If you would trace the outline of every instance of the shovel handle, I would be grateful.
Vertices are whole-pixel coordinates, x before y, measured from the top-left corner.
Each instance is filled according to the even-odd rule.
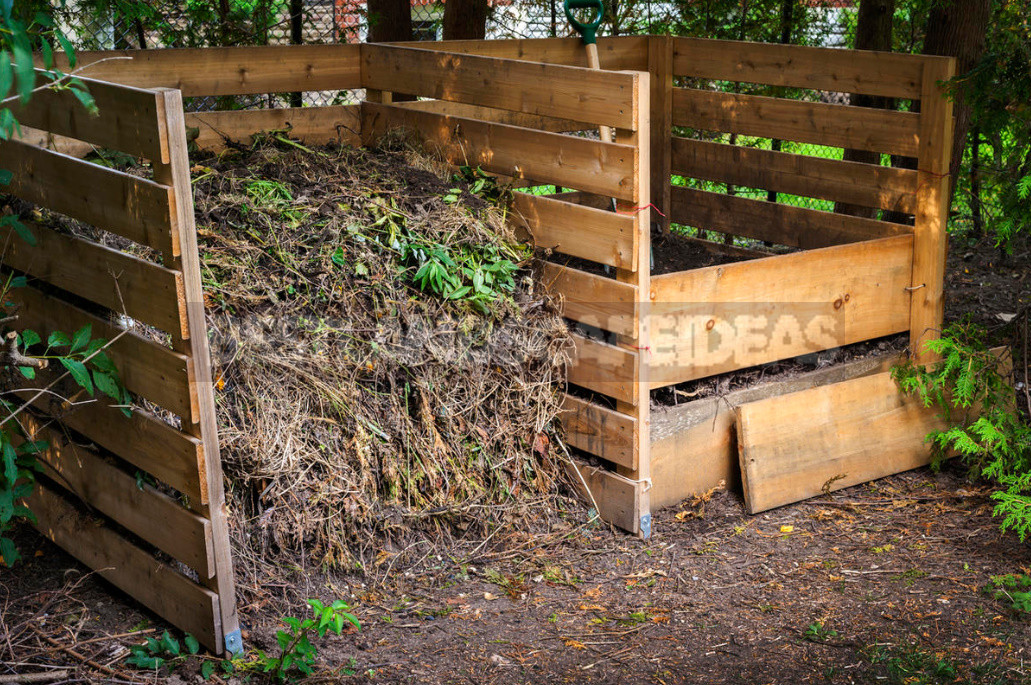
[[[604,13],[604,6],[602,0],[563,0],[564,11],[567,19],[574,29],[579,33],[584,44],[589,46],[596,43],[597,35],[597,30],[601,24]],[[590,19],[585,23],[576,19],[572,12],[573,9],[590,9],[594,11]]]

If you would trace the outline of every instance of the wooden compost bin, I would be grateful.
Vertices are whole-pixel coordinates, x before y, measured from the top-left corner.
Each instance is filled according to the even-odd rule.
[[[68,413],[37,400],[40,411],[56,413],[48,471],[30,503],[41,531],[90,567],[216,652],[240,648],[187,153],[187,130],[200,147],[215,149],[268,129],[285,129],[307,143],[371,144],[392,129],[405,128],[456,164],[471,164],[525,185],[555,185],[562,190],[547,196],[517,192],[510,219],[567,262],[547,265],[547,280],[563,297],[566,318],[612,335],[577,334],[564,425],[569,444],[601,460],[576,468],[605,519],[647,538],[652,509],[708,489],[736,472],[735,427],[739,420],[759,450],[799,439],[776,418],[799,402],[808,411],[811,391],[829,394],[803,427],[821,449],[839,448],[842,398],[858,397],[846,415],[881,427],[863,441],[881,453],[891,427],[893,458],[868,459],[870,451],[844,455],[867,466],[835,482],[835,487],[926,462],[921,433],[931,419],[905,402],[885,378],[889,358],[833,369],[729,398],[652,412],[651,394],[656,388],[907,330],[914,341],[928,338],[940,324],[948,156],[952,113],[937,84],[952,74],[948,59],[661,37],[601,39],[601,72],[587,69],[582,45],[576,39],[198,49],[84,53],[78,58],[101,113],[92,118],[65,92],[41,92],[15,114],[26,127],[23,141],[0,142],[0,165],[16,172],[10,193],[152,249],[118,250],[34,224],[35,246],[5,235],[4,270],[29,275],[30,286],[12,292],[23,324],[44,334],[92,323],[94,333],[115,340],[109,351],[131,392],[178,417],[171,424],[141,409],[128,416],[99,402]],[[651,276],[651,221],[692,225],[805,250],[693,271]],[[823,144],[917,157],[917,171],[845,162],[673,137],[674,126]],[[674,87],[674,76],[897,97],[922,102],[920,115]],[[671,185],[671,174],[901,211],[915,215],[915,228]],[[206,97],[230,107],[234,97],[318,91],[362,91],[365,101],[340,106],[184,112],[183,98]],[[744,344],[756,330],[734,328],[740,315],[822,326],[814,335]],[[76,158],[93,146],[119,150],[150,161],[154,178],[139,178]],[[144,471],[183,496],[138,487],[132,470]],[[783,503],[761,491],[758,479],[747,489],[752,510]],[[122,327],[132,321],[168,334],[167,345]],[[79,498],[110,525],[91,525],[69,495]],[[613,127],[612,143],[575,133]],[[743,454],[747,487],[749,465],[766,463]],[[741,404],[739,418],[725,403]]]

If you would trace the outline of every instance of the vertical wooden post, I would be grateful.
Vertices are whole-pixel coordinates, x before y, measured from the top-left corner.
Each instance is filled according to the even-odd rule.
[[[651,535],[650,491],[651,486],[650,449],[650,383],[648,371],[650,360],[649,314],[650,310],[650,236],[651,212],[646,209],[651,197],[651,129],[650,78],[647,72],[630,72],[636,74],[634,96],[638,118],[636,130],[616,129],[616,142],[634,145],[636,149],[634,169],[634,201],[617,204],[619,211],[632,214],[635,219],[635,229],[639,243],[635,270],[617,269],[617,280],[638,286],[638,300],[635,307],[636,337],[621,337],[620,345],[635,352],[638,366],[638,384],[635,390],[636,402],[617,402],[617,410],[637,418],[637,431],[634,437],[638,465],[636,470],[619,467],[620,474],[636,482],[635,520],[637,528],[634,532],[644,539]]]
[[[647,60],[650,77],[650,113],[651,203],[656,207],[652,211],[652,221],[657,223],[667,232],[670,224],[671,182],[671,163],[673,64],[673,40],[671,36],[652,36],[647,38],[648,52]]]
[[[910,350],[916,363],[936,362],[937,358],[923,347],[927,341],[937,338],[942,324],[944,308],[943,289],[947,243],[947,225],[950,181],[949,176],[954,125],[952,101],[946,98],[940,83],[955,76],[955,60],[951,58],[926,58],[922,78],[920,134],[918,162],[918,182],[914,228],[914,248],[911,287]]]
[[[209,504],[191,503],[191,507],[211,522],[214,559],[214,575],[199,580],[218,594],[221,617],[221,632],[225,644],[216,646],[235,654],[243,650],[235,597],[235,587],[225,506],[225,498],[217,432],[217,424],[206,323],[187,144],[181,91],[172,89],[156,89],[160,94],[164,111],[162,116],[169,149],[169,163],[153,162],[155,180],[172,187],[175,196],[173,224],[178,231],[181,256],[176,259],[166,255],[167,266],[182,272],[183,277],[189,335],[189,339],[172,339],[176,349],[192,357],[199,413],[197,424],[184,417],[182,430],[202,440]]]

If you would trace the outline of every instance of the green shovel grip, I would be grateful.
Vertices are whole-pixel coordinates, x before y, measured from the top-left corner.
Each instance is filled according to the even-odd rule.
[[[604,6],[602,0],[564,0],[564,11],[568,21],[580,35],[585,45],[594,44],[597,40],[597,30],[601,24],[604,13]],[[577,20],[572,13],[572,9],[592,9],[596,12],[587,24]]]

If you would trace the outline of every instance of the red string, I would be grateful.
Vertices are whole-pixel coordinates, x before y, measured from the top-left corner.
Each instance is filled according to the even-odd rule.
[[[649,202],[641,207],[635,207],[631,209],[617,209],[617,213],[620,214],[634,215],[640,213],[646,209],[654,209],[658,212],[660,217],[665,217],[666,215],[662,214],[662,209]]]

